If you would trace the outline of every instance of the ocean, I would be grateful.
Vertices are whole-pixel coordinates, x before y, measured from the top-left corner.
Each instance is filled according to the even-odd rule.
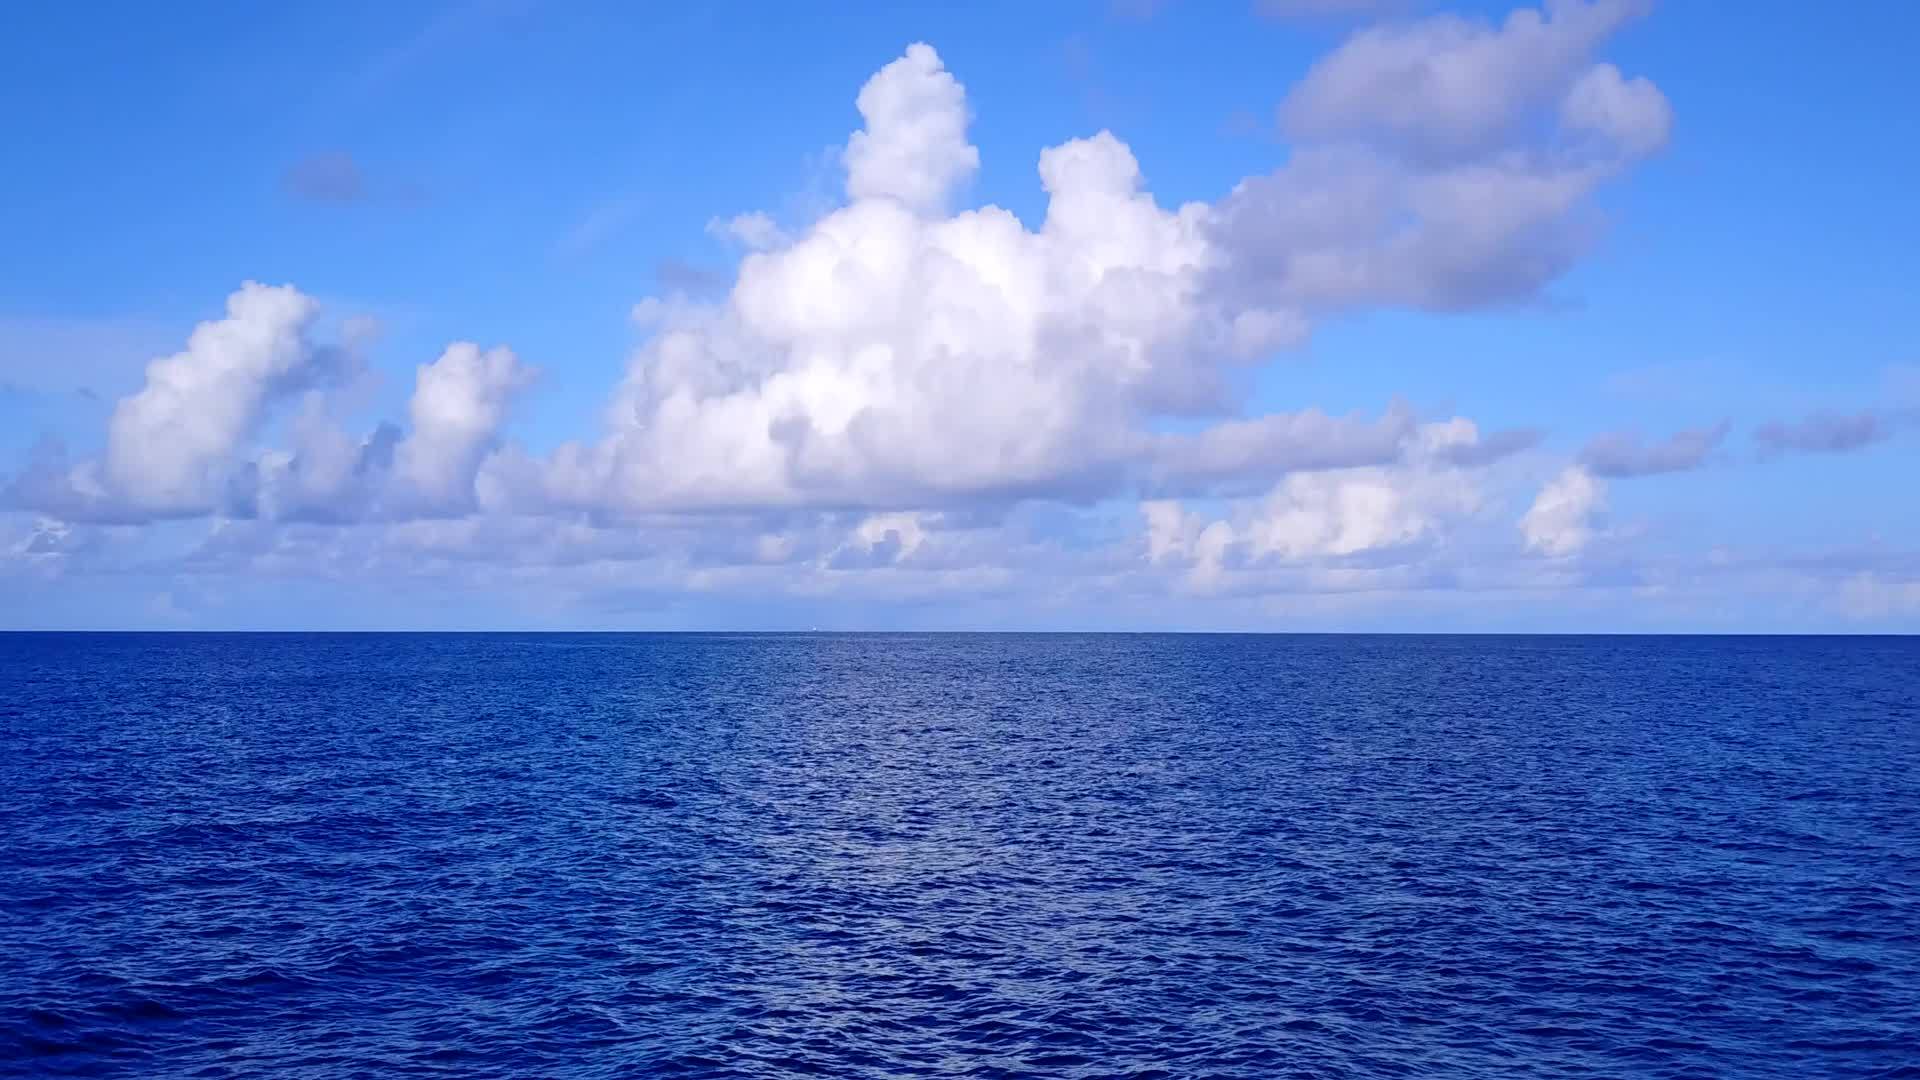
[[[264,635],[0,634],[0,1072],[10,1076],[441,1077],[1920,1077],[1920,639],[1085,635]]]

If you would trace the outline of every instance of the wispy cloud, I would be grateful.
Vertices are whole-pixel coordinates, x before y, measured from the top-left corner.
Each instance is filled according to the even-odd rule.
[[[389,206],[413,206],[425,201],[426,191],[417,184],[388,177],[374,177],[352,153],[335,150],[315,153],[294,162],[281,174],[281,188],[286,195],[298,201],[322,206],[345,207],[378,205]]]
[[[607,200],[593,206],[561,238],[556,247],[556,252],[563,257],[576,257],[593,250],[635,224],[641,217],[645,204],[642,198],[627,196]]]
[[[1819,411],[1796,420],[1771,420],[1754,429],[1754,438],[1765,455],[1776,455],[1786,453],[1845,453],[1859,450],[1889,439],[1901,428],[1916,419],[1913,414],[1868,409],[1850,413]]]
[[[1638,433],[1615,432],[1603,434],[1590,441],[1580,454],[1580,461],[1595,475],[1613,478],[1637,477],[1690,470],[1701,466],[1721,443],[1730,429],[1730,423],[1723,421],[1712,426],[1678,431],[1663,440],[1646,443]]]
[[[282,187],[290,195],[299,200],[316,203],[340,205],[364,202],[371,194],[364,171],[353,156],[343,151],[330,151],[313,154],[292,164],[282,176]]]
[[[464,0],[443,6],[411,36],[376,55],[351,72],[346,81],[330,97],[333,106],[352,106],[380,95],[391,86],[459,48],[475,38],[535,8],[538,0]]]

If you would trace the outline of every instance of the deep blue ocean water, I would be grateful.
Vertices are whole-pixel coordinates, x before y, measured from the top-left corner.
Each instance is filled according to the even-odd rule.
[[[0,634],[0,1069],[8,1075],[700,1077],[1920,1077],[1920,639],[773,635],[60,635]]]

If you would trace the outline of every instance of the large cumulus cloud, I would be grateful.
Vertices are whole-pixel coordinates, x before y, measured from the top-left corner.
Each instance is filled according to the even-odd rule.
[[[371,524],[398,538],[519,535],[543,520],[556,532],[719,530],[733,540],[682,547],[734,551],[744,566],[808,559],[824,573],[936,563],[955,522],[1038,502],[1079,506],[1152,498],[1136,519],[1152,564],[1211,579],[1265,563],[1407,561],[1494,506],[1479,471],[1533,439],[1385,401],[1372,413],[1248,412],[1236,371],[1275,360],[1341,312],[1374,307],[1456,310],[1531,299],[1571,265],[1595,235],[1587,197],[1665,143],[1671,116],[1658,89],[1595,58],[1604,41],[1640,9],[1625,0],[1554,0],[1495,25],[1443,15],[1361,30],[1311,69],[1278,109],[1290,153],[1274,172],[1225,185],[1218,201],[1163,205],[1131,147],[1105,130],[1040,150],[1034,165],[1046,208],[1036,222],[965,198],[980,162],[966,89],[931,46],[917,43],[870,78],[854,100],[862,123],[843,143],[840,203],[815,219],[784,222],[754,210],[716,218],[710,229],[745,248],[725,293],[644,299],[635,310],[646,334],[596,429],[536,456],[511,441],[512,405],[535,375],[509,348],[456,342],[418,369],[406,417],[362,432],[341,425],[327,395],[353,349],[315,340],[319,305],[292,286],[246,285],[114,410],[100,455],[77,461],[52,446],[10,482],[9,500],[56,523],[214,516],[251,543]],[[1541,552],[1568,553],[1586,511],[1536,509],[1526,537]]]

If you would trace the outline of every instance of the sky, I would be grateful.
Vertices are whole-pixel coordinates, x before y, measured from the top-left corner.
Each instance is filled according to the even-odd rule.
[[[559,0],[271,5],[19,4],[0,11],[0,141],[0,627],[16,629],[858,629],[1868,633],[1920,631],[1920,138],[1910,133],[1920,8],[1873,0],[1837,12],[1801,2],[1293,0],[1090,0],[1052,4],[638,5]]]

